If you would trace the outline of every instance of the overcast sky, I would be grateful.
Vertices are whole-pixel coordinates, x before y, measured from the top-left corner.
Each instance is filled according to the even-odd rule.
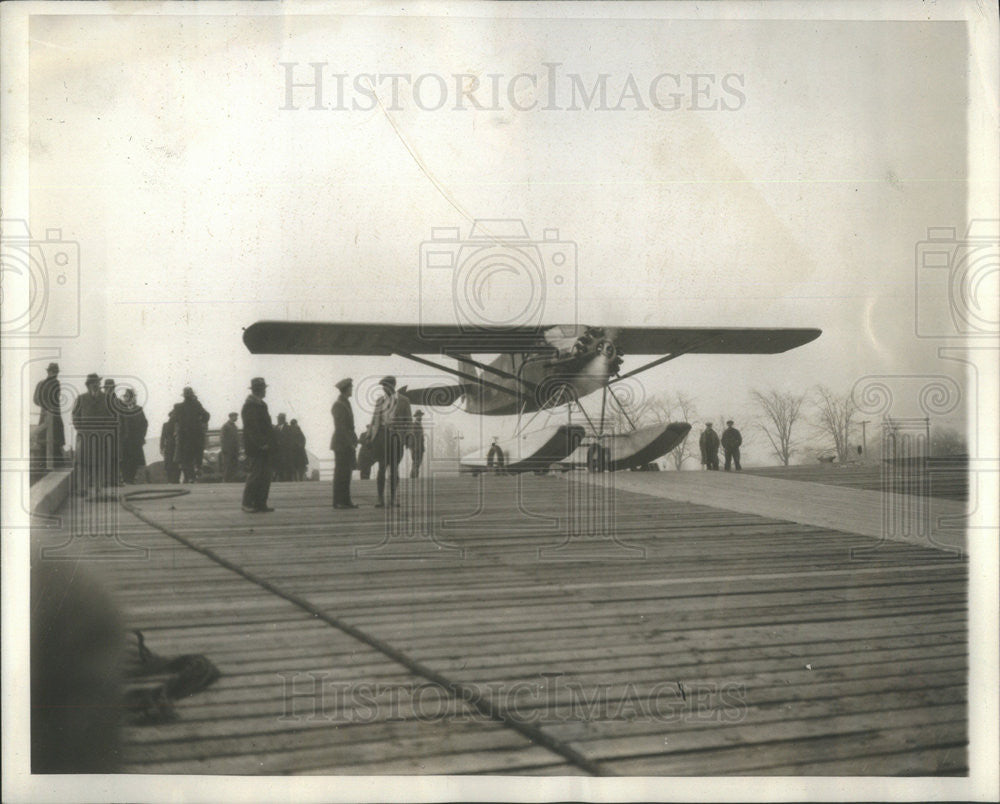
[[[153,437],[184,385],[193,385],[218,427],[242,403],[251,376],[267,377],[272,415],[284,410],[303,424],[311,451],[326,459],[334,381],[394,373],[414,385],[429,371],[399,358],[268,357],[248,354],[240,330],[258,319],[392,322],[453,321],[447,282],[421,264],[420,249],[435,227],[460,227],[465,238],[473,218],[522,219],[536,241],[550,228],[576,247],[575,276],[546,296],[545,320],[603,325],[819,327],[822,338],[785,356],[684,357],[642,376],[647,393],[682,391],[696,398],[702,418],[750,420],[752,388],[804,390],[820,382],[844,393],[866,375],[946,375],[961,383],[960,365],[937,358],[938,341],[916,338],[915,254],[929,227],[965,226],[967,37],[962,23],[773,21],[765,22],[188,15],[178,16],[46,16],[32,19],[30,58],[30,213],[35,239],[52,227],[79,244],[80,335],[52,342],[67,379],[93,371],[140,384]],[[46,327],[74,331],[73,283],[52,291]],[[947,283],[924,271],[923,301],[946,311]],[[891,413],[921,416],[910,390]],[[319,111],[314,88],[287,85],[314,82],[314,63],[323,64]],[[472,75],[481,82],[474,102],[455,88],[472,87]],[[32,382],[44,374],[41,361],[30,370]],[[942,313],[927,327],[949,327]],[[961,408],[944,417],[960,424]]]

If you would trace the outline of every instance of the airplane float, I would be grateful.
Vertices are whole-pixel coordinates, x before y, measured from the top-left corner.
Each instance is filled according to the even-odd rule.
[[[416,389],[400,389],[414,405],[443,407],[461,403],[467,413],[486,416],[516,415],[519,423],[514,437],[498,443],[507,458],[507,472],[546,471],[552,464],[577,465],[584,463],[594,472],[643,467],[668,453],[686,437],[692,426],[687,422],[661,423],[637,428],[613,389],[617,383],[686,354],[778,354],[809,343],[822,334],[819,329],[597,327],[574,325],[508,327],[259,321],[244,330],[244,343],[252,354],[280,354],[363,356],[397,355],[454,376],[457,382]],[[552,410],[566,404],[568,422],[527,432],[520,422],[523,415]],[[632,430],[622,433],[606,432],[606,413],[609,400],[621,411]],[[462,457],[459,469],[476,474],[487,470],[486,448]],[[601,414],[596,424],[579,402],[582,398],[601,390]],[[655,357],[632,371],[621,373],[625,354]],[[573,407],[577,407],[588,426],[572,423]],[[455,358],[458,367],[446,366],[435,357]],[[498,355],[489,364],[478,360],[475,355]]]

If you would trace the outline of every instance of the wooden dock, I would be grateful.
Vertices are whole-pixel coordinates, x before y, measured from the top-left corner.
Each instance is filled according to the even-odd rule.
[[[138,517],[119,507],[109,534],[67,536],[87,504],[75,504],[60,528],[36,531],[33,544],[57,558],[88,556],[113,590],[130,628],[142,628],[150,648],[161,654],[203,653],[223,672],[214,686],[181,702],[175,722],[127,728],[124,770],[137,773],[284,774],[828,775],[967,774],[967,563],[947,551],[623,489],[605,478],[578,476],[446,477],[404,483],[402,508],[374,509],[374,482],[354,482],[358,511],[333,511],[328,482],[274,484],[271,514],[244,514],[238,485],[189,485],[189,496],[134,502]]]

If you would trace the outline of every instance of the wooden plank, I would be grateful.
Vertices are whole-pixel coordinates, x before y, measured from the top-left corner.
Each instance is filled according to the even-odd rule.
[[[947,745],[965,740],[967,565],[925,545],[877,542],[838,529],[612,489],[614,535],[645,550],[640,559],[619,551],[596,558],[572,551],[611,540],[574,536],[555,561],[538,552],[567,539],[573,495],[599,493],[604,479],[528,478],[507,483],[436,478],[432,511],[414,518],[416,537],[394,536],[389,543],[420,556],[423,527],[480,511],[441,537],[465,548],[464,556],[407,558],[355,554],[357,546],[378,544],[389,531],[381,510],[331,511],[328,484],[274,484],[275,515],[251,516],[239,511],[240,486],[192,487],[190,496],[138,504],[146,515],[320,611],[366,632],[446,678],[492,696],[511,722],[494,721],[452,699],[431,713],[417,696],[428,682],[385,654],[129,516],[120,517],[119,537],[148,549],[148,559],[108,563],[104,573],[129,615],[159,653],[204,652],[225,674],[212,688],[178,704],[178,722],[126,730],[131,767],[147,772],[540,773],[582,770],[547,748],[535,746],[512,727],[517,719],[536,725],[547,738],[603,762],[608,772],[723,773],[727,768],[772,769],[848,768],[854,764],[960,773],[963,760]],[[710,696],[647,718],[629,713],[637,698],[680,683],[689,691],[730,686],[740,691],[734,712]],[[816,510],[829,513],[841,490],[817,492]],[[608,712],[580,708],[597,689],[606,695]],[[328,699],[367,686],[375,692],[364,700]],[[321,703],[302,685],[315,677],[325,687]],[[289,679],[303,695],[289,718]],[[59,533],[37,534],[37,545],[58,543]],[[554,519],[555,525],[526,517],[524,510]],[[371,498],[371,487],[360,487],[358,499]],[[556,676],[562,689],[543,687]]]

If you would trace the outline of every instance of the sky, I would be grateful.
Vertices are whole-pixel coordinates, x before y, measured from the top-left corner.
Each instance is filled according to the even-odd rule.
[[[933,227],[957,227],[960,242],[967,217],[967,35],[962,23],[518,18],[514,10],[501,19],[467,16],[52,15],[32,18],[30,32],[30,220],[35,242],[50,228],[79,247],[78,279],[50,287],[43,336],[34,342],[52,350],[25,370],[28,384],[41,379],[48,356],[59,360],[67,386],[93,370],[137,387],[154,435],[184,386],[191,384],[219,427],[230,410],[239,410],[253,375],[268,379],[270,412],[300,419],[312,452],[327,458],[335,381],[346,375],[368,390],[385,373],[413,386],[439,374],[401,358],[251,356],[241,342],[241,329],[260,319],[372,322],[455,321],[449,272],[423,264],[421,248],[436,227],[458,227],[465,243],[474,219],[520,219],[546,256],[558,242],[576,249],[567,282],[547,285],[543,321],[597,325],[818,327],[819,340],[782,356],[686,356],[642,375],[641,394],[684,392],[696,400],[700,419],[735,418],[749,434],[755,415],[750,390],[804,391],[820,383],[846,394],[863,378],[876,378],[895,391],[890,416],[920,416],[919,389],[942,382],[950,398],[934,421],[961,428],[965,411],[963,366],[938,357],[939,335],[952,334],[946,273],[917,266],[918,245]],[[453,412],[440,415],[474,439],[513,427]],[[358,394],[358,420],[366,421],[371,391]],[[762,441],[747,463],[771,463]],[[475,103],[455,88],[470,86],[479,80]]]

